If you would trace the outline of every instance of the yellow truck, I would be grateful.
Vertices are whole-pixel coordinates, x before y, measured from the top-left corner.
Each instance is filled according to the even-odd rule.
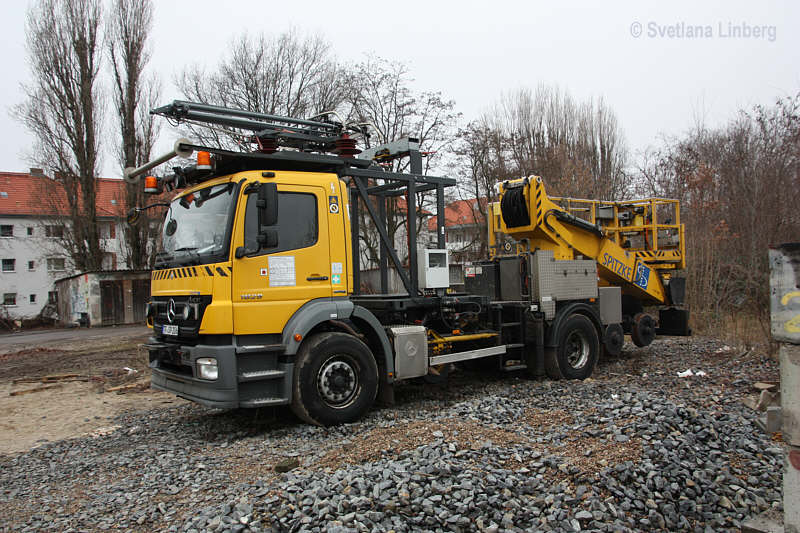
[[[354,137],[369,138],[364,127],[338,123],[329,115],[298,119],[181,101],[151,111],[179,122],[208,125],[236,134],[249,151],[235,151],[178,140],[173,151],[137,169],[126,169],[125,179],[136,182],[151,169],[175,156],[197,155],[196,163],[174,167],[170,175],[144,177],[146,192],[175,192],[174,199],[130,210],[131,224],[143,209],[158,206],[166,212],[146,318],[154,334],[148,345],[153,387],[208,406],[229,408],[289,405],[305,422],[326,425],[355,421],[379,398],[391,403],[395,383],[410,379],[442,382],[454,363],[492,365],[499,371],[526,369],[531,375],[580,379],[590,376],[602,351],[618,354],[627,331],[638,345],[647,345],[656,334],[689,334],[687,311],[682,310],[684,250],[677,203],[657,198],[618,203],[548,198],[540,178],[526,178],[500,184],[500,201],[490,206],[489,228],[492,257],[465,268],[465,291],[455,292],[450,286],[444,227],[444,190],[454,179],[423,175],[418,141],[406,138],[360,151]],[[380,292],[360,294],[362,210],[380,239]],[[436,195],[436,243],[426,248],[417,246],[417,193],[427,191]],[[386,225],[387,203],[405,199],[408,257],[401,261]],[[402,294],[387,294],[390,260],[405,289]],[[409,172],[391,172],[389,162],[407,161]],[[661,307],[658,321],[644,310],[650,305]],[[655,218],[672,205],[673,220]]]

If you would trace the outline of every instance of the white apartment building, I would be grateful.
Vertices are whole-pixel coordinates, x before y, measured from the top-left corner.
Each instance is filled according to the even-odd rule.
[[[35,317],[48,302],[55,303],[54,281],[77,273],[69,257],[59,245],[62,228],[58,215],[67,209],[63,190],[58,184],[35,169],[30,173],[0,172],[0,314],[15,319]],[[123,232],[120,225],[124,219],[124,184],[123,180],[98,178],[97,207],[102,239],[101,244],[105,251],[103,270],[125,269],[122,259]]]

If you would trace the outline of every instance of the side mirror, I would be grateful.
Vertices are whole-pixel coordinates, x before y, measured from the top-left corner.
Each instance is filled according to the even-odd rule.
[[[256,203],[258,234],[257,232],[255,246],[239,246],[235,251],[235,257],[239,259],[255,255],[264,249],[274,248],[278,246],[278,230],[272,227],[277,224],[278,206],[278,198],[277,185],[273,183],[261,183],[253,182],[245,189],[244,194],[257,194]]]
[[[258,190],[258,198],[256,204],[258,211],[258,224],[260,229],[266,226],[274,226],[278,220],[278,200],[277,185],[274,183],[262,183]],[[259,231],[260,235],[263,232]]]
[[[278,243],[278,233],[277,229],[266,227],[268,226],[261,226],[258,236],[258,241],[260,248],[273,248],[277,247]]]
[[[262,226],[257,237],[257,242],[258,246],[255,249],[242,246],[237,247],[235,251],[235,257],[239,259],[257,254],[261,249],[274,248],[278,246],[278,233],[277,229]]]

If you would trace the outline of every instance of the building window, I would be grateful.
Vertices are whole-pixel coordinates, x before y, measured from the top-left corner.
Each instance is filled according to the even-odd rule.
[[[29,297],[29,301],[31,304],[35,304],[36,302],[36,294],[30,294]]]
[[[28,261],[28,270],[30,271],[34,271],[35,269],[35,261],[31,261]]]
[[[16,304],[16,293],[4,293],[3,296],[3,305],[8,306],[15,306]]]
[[[48,271],[61,271],[65,270],[65,262],[64,258],[47,258],[47,265]]]
[[[45,228],[45,233],[47,237],[56,238],[63,238],[63,227],[54,225],[46,225]]]
[[[0,225],[0,237],[13,237],[13,225]]]
[[[104,270],[117,270],[117,258],[115,253],[111,252],[105,252],[101,264],[101,268]]]
[[[5,272],[14,272],[15,270],[15,259],[2,259],[2,271]]]
[[[52,304],[53,305],[57,304],[58,300],[58,295],[57,291],[49,291],[48,294],[48,304]]]
[[[27,235],[29,236],[33,236],[34,232],[34,228],[32,227],[27,227]]]

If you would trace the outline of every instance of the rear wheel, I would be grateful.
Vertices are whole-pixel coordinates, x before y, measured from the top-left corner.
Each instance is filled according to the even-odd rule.
[[[586,316],[579,314],[572,314],[560,328],[558,346],[556,350],[556,358],[561,375],[567,379],[584,379],[591,376],[599,356],[599,338],[593,322]]]
[[[376,363],[370,350],[361,340],[348,334],[333,332],[318,334],[306,340],[298,351],[293,379],[292,409],[297,416],[309,423],[325,426],[352,422],[358,419],[370,409],[376,397],[378,388],[378,372]]]

